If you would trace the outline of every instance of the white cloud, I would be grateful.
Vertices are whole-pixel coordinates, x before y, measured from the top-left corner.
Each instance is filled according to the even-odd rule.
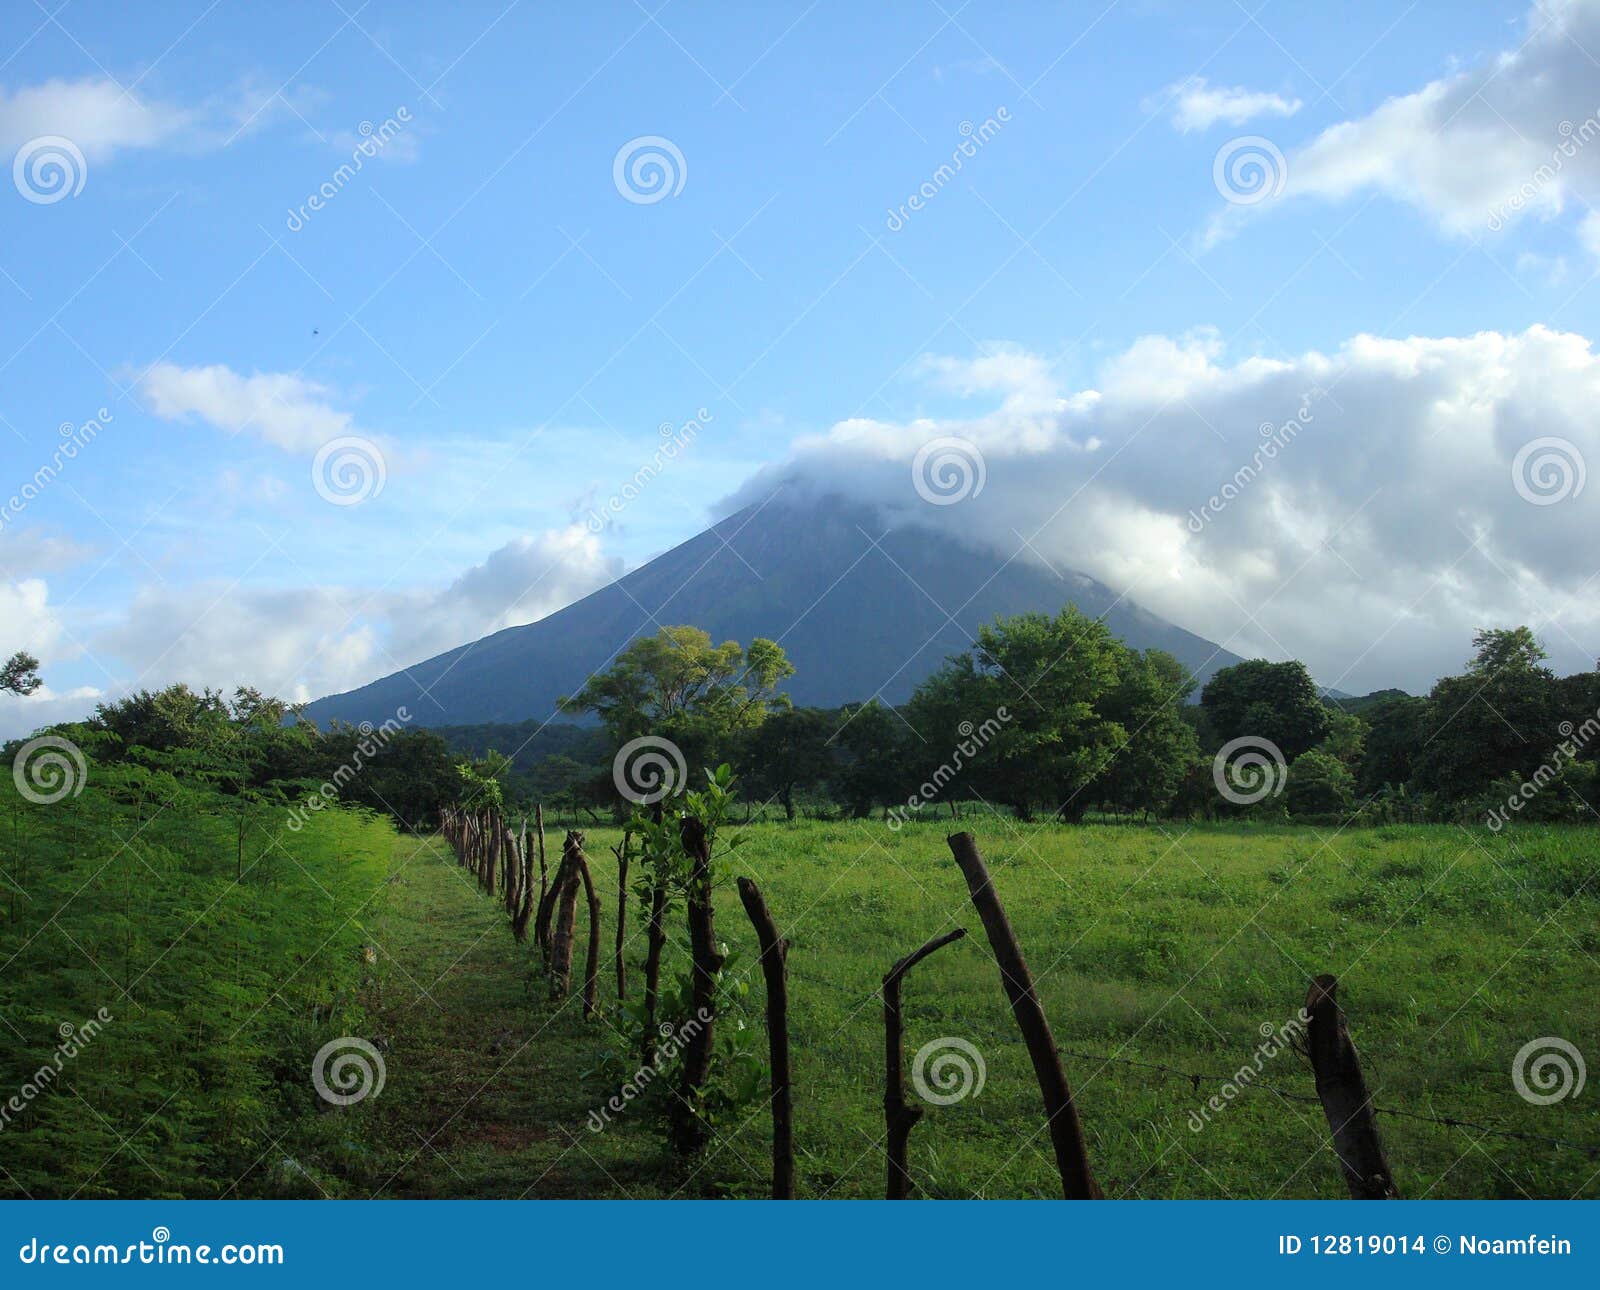
[[[0,738],[12,737],[48,723],[85,717],[95,701],[177,682],[228,690],[249,684],[289,699],[306,700],[350,689],[501,629],[533,622],[621,576],[621,561],[602,552],[598,538],[581,524],[513,538],[442,588],[395,591],[345,587],[254,588],[220,581],[145,586],[123,607],[98,606],[92,621],[115,618],[111,626],[83,634],[90,656],[105,679],[103,687],[60,693],[46,689],[27,700],[0,696]],[[45,681],[84,652],[68,638],[42,579],[0,584],[0,621],[6,628],[0,654],[27,648],[40,657]]]
[[[1261,117],[1289,117],[1298,112],[1303,105],[1299,98],[1287,98],[1276,93],[1253,91],[1240,87],[1212,86],[1202,77],[1191,77],[1167,87],[1164,92],[1172,101],[1174,126],[1183,133],[1207,129],[1221,121],[1237,126]]]
[[[329,405],[325,387],[290,373],[256,373],[246,378],[224,365],[187,368],[163,362],[148,368],[138,386],[155,414],[169,420],[181,420],[194,416],[233,435],[248,430],[267,442],[288,451],[313,452],[332,438],[351,433],[352,416]]]
[[[1476,67],[1435,80],[1414,92],[1391,98],[1367,115],[1331,126],[1290,157],[1284,199],[1302,195],[1338,201],[1374,189],[1420,209],[1449,234],[1472,237],[1497,232],[1528,216],[1554,220],[1573,206],[1600,204],[1600,77],[1589,51],[1600,49],[1600,0],[1536,0],[1517,44]],[[1207,237],[1212,241],[1277,202],[1234,208],[1219,216]],[[1594,214],[1589,213],[1581,233],[1592,249],[1599,240]]]
[[[1600,479],[1558,505],[1533,505],[1516,488],[1512,470],[1520,448],[1537,438],[1563,438],[1591,469],[1600,470],[1600,430],[1591,413],[1600,397],[1600,360],[1585,337],[1534,327],[1523,333],[1395,340],[1357,335],[1334,352],[1229,362],[1213,333],[1144,338],[1107,362],[1096,388],[1059,393],[1048,412],[1001,406],[969,419],[900,423],[857,419],[797,444],[791,461],[758,474],[737,500],[755,500],[785,477],[819,491],[843,491],[880,507],[894,522],[933,524],[1008,558],[1034,559],[1017,534],[1054,566],[1087,572],[1152,611],[1238,652],[1305,658],[1322,681],[1357,691],[1397,684],[1417,689],[1461,665],[1473,630],[1490,624],[1528,622],[1539,630],[1563,667],[1586,670],[1600,654],[1600,598],[1594,594],[1593,532],[1600,513]],[[987,465],[982,495],[935,509],[919,499],[910,466],[922,443],[953,434],[978,444]],[[1017,365],[1021,389],[1034,377],[1027,365]]]
[[[249,80],[188,105],[162,101],[106,76],[88,76],[75,80],[55,79],[9,91],[0,85],[0,150],[8,152],[40,136],[61,136],[71,140],[90,162],[105,161],[122,151],[163,148],[204,151],[222,147],[241,134],[256,130],[291,107],[281,92]],[[293,91],[296,114],[309,110],[322,94],[311,87]]]

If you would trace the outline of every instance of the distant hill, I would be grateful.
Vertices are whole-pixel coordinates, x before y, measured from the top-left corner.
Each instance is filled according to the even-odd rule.
[[[1027,611],[1056,612],[1069,602],[1106,621],[1117,635],[1135,648],[1168,650],[1204,682],[1214,671],[1241,661],[1237,656],[1132,604],[1098,582],[1079,573],[1056,574],[1020,559],[1004,564],[928,527],[902,527],[886,533],[873,512],[833,499],[811,504],[782,498],[738,512],[591,595],[535,623],[500,631],[348,692],[320,699],[307,708],[313,721],[382,722],[404,704],[417,724],[435,726],[548,720],[556,714],[557,699],[575,692],[633,638],[673,623],[700,626],[717,641],[767,636],[781,643],[798,670],[787,687],[796,704],[829,707],[876,698],[897,705],[950,654],[966,649],[983,622]]]

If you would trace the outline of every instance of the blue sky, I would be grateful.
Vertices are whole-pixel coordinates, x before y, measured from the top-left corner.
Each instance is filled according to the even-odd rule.
[[[984,448],[994,498],[1043,523],[1025,526],[1040,559],[1064,558],[1239,652],[1303,656],[1346,689],[1422,684],[1460,661],[1472,623],[1535,619],[1563,664],[1592,662],[1592,492],[1530,506],[1505,477],[1526,441],[1555,437],[1582,463],[1593,393],[1600,146],[1537,170],[1600,106],[1600,18],[1593,3],[1260,4],[662,4],[413,6],[6,3],[0,48],[0,141],[16,182],[0,188],[0,495],[60,466],[0,523],[0,653],[27,645],[44,659],[48,692],[0,708],[0,735],[73,713],[132,685],[249,681],[302,699],[356,684],[510,622],[530,621],[701,529],[724,500],[792,466],[866,479],[946,430]],[[1239,465],[1262,423],[1292,416],[1299,387],[1338,386],[1308,442],[1192,542],[1181,524]],[[383,489],[354,505],[332,505],[313,484],[318,446],[354,436],[382,457]],[[1265,139],[1284,167],[1282,192],[1242,203],[1213,173],[1220,152],[1241,136]],[[702,422],[689,447],[597,534],[584,519],[690,418]],[[652,201],[616,182],[617,155],[643,137],[669,141],[673,192]],[[925,513],[1001,548],[1016,525],[970,507]],[[66,196],[26,168],[41,138],[69,140]],[[59,427],[103,420],[103,430],[63,465]],[[1157,477],[1182,458],[1194,496]],[[1451,448],[1451,436],[1483,421],[1483,440]],[[937,173],[973,137],[958,174]],[[1430,545],[1449,529],[1465,553]],[[1375,558],[1414,545],[1416,562]]]

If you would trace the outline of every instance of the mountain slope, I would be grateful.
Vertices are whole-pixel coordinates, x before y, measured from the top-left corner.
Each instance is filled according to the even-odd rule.
[[[829,706],[876,697],[897,704],[949,655],[968,647],[978,625],[995,617],[1033,610],[1053,613],[1069,602],[1106,621],[1130,646],[1168,650],[1203,680],[1238,657],[1133,605],[1092,579],[1075,573],[1059,576],[1016,559],[1005,565],[932,530],[910,527],[886,533],[871,513],[839,501],[799,505],[782,499],[741,511],[589,596],[533,624],[506,629],[349,692],[318,700],[307,709],[313,721],[383,722],[404,704],[415,723],[430,726],[549,718],[559,697],[574,693],[634,637],[674,623],[702,627],[717,641],[765,636],[780,641],[798,670],[786,688],[797,704]]]

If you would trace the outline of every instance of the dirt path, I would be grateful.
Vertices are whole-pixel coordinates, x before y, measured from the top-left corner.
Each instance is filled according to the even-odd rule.
[[[370,1106],[370,1155],[360,1173],[366,1193],[397,1198],[669,1196],[677,1185],[656,1142],[645,1131],[618,1125],[597,1134],[585,1128],[594,1099],[584,1073],[597,1065],[604,1049],[604,1022],[584,1024],[576,997],[560,1005],[547,1000],[536,949],[514,943],[502,908],[478,892],[438,839],[401,838],[397,843],[390,899],[369,928],[379,960],[373,1009],[375,1036],[386,1054],[387,1084]]]

